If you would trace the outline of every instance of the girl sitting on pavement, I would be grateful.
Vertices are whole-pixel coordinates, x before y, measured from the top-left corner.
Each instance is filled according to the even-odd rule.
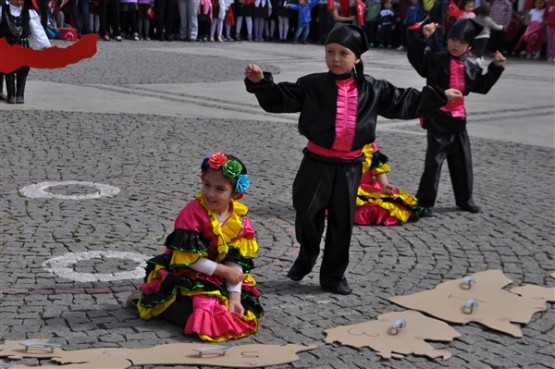
[[[362,150],[365,156],[362,166],[363,173],[357,192],[356,206],[354,222],[358,225],[383,225],[388,226],[401,225],[409,221],[413,221],[418,220],[423,209],[418,206],[418,202],[416,198],[404,190],[391,185],[388,180],[387,174],[391,169],[387,163],[389,159],[387,156],[380,152],[376,143],[372,143],[364,146]]]
[[[258,320],[263,312],[259,299],[260,294],[254,286],[256,280],[250,275],[258,248],[254,230],[247,215],[248,208],[238,201],[251,184],[244,164],[233,156],[217,152],[204,159],[201,166],[202,187],[193,200],[184,207],[176,218],[174,231],[166,238],[164,253],[151,259],[147,263],[145,283],[140,287],[142,294],[137,306],[141,318],[147,320],[160,316],[184,327],[184,334],[196,334],[203,340],[218,342],[244,337],[258,331]]]

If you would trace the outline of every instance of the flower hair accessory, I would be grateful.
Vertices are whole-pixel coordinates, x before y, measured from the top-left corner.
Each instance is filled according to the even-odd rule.
[[[204,159],[201,165],[201,170],[203,174],[210,168],[214,170],[222,170],[223,175],[231,179],[235,184],[235,192],[239,194],[246,192],[250,185],[250,180],[247,174],[246,169],[242,163],[236,157],[229,157],[225,154],[221,152],[216,152]]]

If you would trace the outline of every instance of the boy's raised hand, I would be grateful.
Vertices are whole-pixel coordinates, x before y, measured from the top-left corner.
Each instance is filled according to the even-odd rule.
[[[431,36],[440,25],[437,23],[428,23],[422,27],[422,32],[424,36],[425,37],[427,38]]]
[[[258,65],[254,64],[248,64],[245,69],[245,75],[248,80],[254,83],[257,83],[261,81],[264,77],[263,71]]]

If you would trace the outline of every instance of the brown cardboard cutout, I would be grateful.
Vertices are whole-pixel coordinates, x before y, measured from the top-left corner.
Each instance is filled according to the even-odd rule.
[[[512,282],[499,270],[490,270],[474,274],[473,278],[476,284],[469,285],[465,278],[442,283],[432,290],[416,293],[411,295],[391,297],[389,300],[406,308],[418,310],[443,320],[454,323],[465,324],[471,322],[476,322],[492,329],[506,333],[516,337],[522,337],[522,332],[519,326],[511,323],[528,323],[534,314],[546,310],[546,301],[555,302],[555,288],[533,287],[524,287],[512,289],[520,292],[513,293],[501,289]]]
[[[289,363],[299,359],[296,353],[316,349],[315,345],[309,346],[289,344],[284,346],[255,344],[241,345],[181,343],[165,344],[147,348],[137,349],[111,348],[89,349],[70,351],[65,351],[61,349],[37,348],[27,349],[21,345],[21,341],[6,341],[0,352],[0,357],[15,359],[29,358],[50,359],[63,365],[67,365],[74,369],[125,369],[132,366],[151,365],[196,365],[240,368],[253,367],[259,367]],[[43,369],[59,369],[64,366],[51,365],[39,367]],[[26,366],[15,366],[11,369],[24,368]],[[43,338],[33,342],[47,342]]]
[[[417,311],[404,311],[387,313],[379,315],[377,320],[326,330],[327,336],[325,340],[328,343],[338,342],[342,344],[360,348],[366,346],[375,350],[382,358],[402,358],[406,355],[412,354],[437,358],[447,359],[452,356],[450,352],[435,349],[425,340],[441,341],[448,342],[461,335],[445,322],[425,316]],[[398,328],[393,324],[401,320],[406,322],[405,326]]]

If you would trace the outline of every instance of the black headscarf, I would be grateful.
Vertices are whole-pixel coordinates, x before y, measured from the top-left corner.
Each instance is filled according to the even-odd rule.
[[[358,59],[360,59],[361,55],[368,50],[368,42],[364,31],[360,26],[353,24],[348,24],[337,22],[328,34],[325,44],[336,43],[341,45],[351,50],[355,54]],[[355,67],[357,77],[363,77],[363,64],[361,59]]]
[[[458,39],[466,42],[471,45],[473,45],[476,36],[485,28],[473,19],[461,19],[451,26],[448,34],[448,38]]]

